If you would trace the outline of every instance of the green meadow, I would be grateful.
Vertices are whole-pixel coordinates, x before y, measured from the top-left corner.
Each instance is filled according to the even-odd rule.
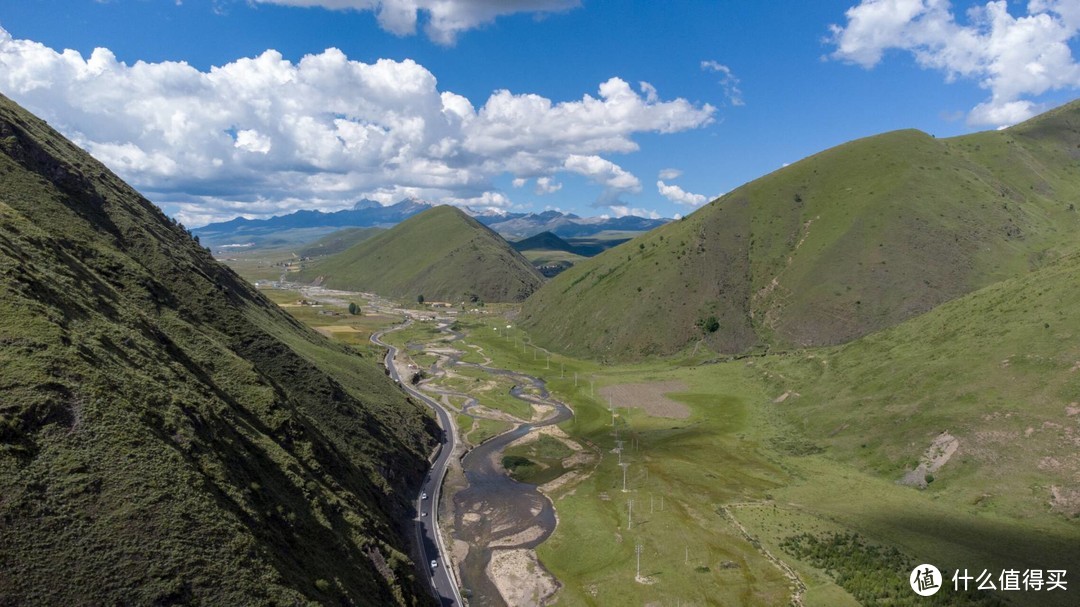
[[[1039,507],[1040,499],[1020,499],[1009,508],[1008,496],[974,500],[970,483],[952,481],[954,475],[978,477],[971,462],[945,466],[925,491],[895,483],[905,468],[913,466],[934,435],[908,449],[902,463],[883,465],[875,457],[851,456],[847,434],[862,434],[879,445],[892,428],[884,412],[868,426],[849,419],[850,432],[827,434],[842,424],[843,410],[835,409],[832,420],[811,413],[813,406],[828,407],[813,395],[842,391],[837,385],[807,383],[804,393],[776,403],[780,383],[823,352],[705,364],[687,357],[632,365],[606,366],[536,350],[523,333],[486,320],[459,322],[497,365],[544,377],[554,394],[574,408],[575,417],[561,426],[571,438],[595,446],[602,456],[585,478],[553,492],[559,519],[557,532],[537,550],[542,562],[562,583],[559,605],[651,603],[786,604],[795,593],[805,605],[857,605],[856,596],[891,596],[892,604],[919,604],[906,583],[913,566],[929,561],[946,572],[967,568],[970,572],[1058,568],[1075,570],[1080,563],[1076,520]],[[686,389],[667,396],[690,407],[690,417],[683,419],[652,417],[638,409],[617,408],[615,422],[600,389],[614,384],[680,381]],[[783,545],[806,533],[820,539],[855,537],[867,547],[848,563],[863,573],[853,578],[819,568],[810,557],[799,558]],[[1070,604],[1069,593],[952,593],[951,584],[931,604]],[[536,443],[506,451],[520,480],[549,481],[560,457]],[[615,433],[623,442],[627,489],[623,492],[623,469],[618,464]],[[642,581],[636,580],[636,545],[642,545]],[[837,544],[832,557],[849,553],[851,547]],[[895,550],[892,560],[877,553]],[[932,418],[923,423],[937,429]]]

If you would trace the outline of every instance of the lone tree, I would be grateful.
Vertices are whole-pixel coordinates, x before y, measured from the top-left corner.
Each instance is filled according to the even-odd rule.
[[[417,303],[419,304],[423,304],[425,300],[423,295],[421,294],[417,296]]]
[[[348,311],[350,315],[360,315],[361,311],[360,307],[354,302],[350,302],[348,307]]]
[[[709,316],[709,317],[698,320],[698,325],[704,333],[715,333],[720,327],[719,320],[714,316]]]

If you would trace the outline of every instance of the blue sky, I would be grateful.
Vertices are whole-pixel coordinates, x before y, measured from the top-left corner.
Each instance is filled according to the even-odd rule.
[[[410,196],[480,209],[515,211],[555,208],[585,215],[683,215],[723,192],[835,144],[897,128],[917,128],[941,137],[1008,125],[1079,96],[1080,1],[952,2],[937,0],[857,0],[767,3],[538,0],[21,0],[0,2],[0,89],[86,148],[169,213],[194,226],[239,215],[258,217],[305,208],[337,210],[365,197],[388,203]]]

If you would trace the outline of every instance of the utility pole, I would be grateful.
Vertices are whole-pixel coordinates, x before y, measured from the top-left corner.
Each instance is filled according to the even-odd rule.
[[[628,530],[632,528],[632,511],[633,501],[631,498],[628,502]]]
[[[643,547],[640,543],[636,545],[635,551],[637,558],[637,564],[636,579],[641,580],[640,569],[640,560],[641,554]]]
[[[621,460],[619,464],[623,469],[623,486],[622,491],[627,493],[626,483],[626,479],[627,469],[630,463],[622,463]],[[621,458],[621,450],[620,452],[620,460]]]

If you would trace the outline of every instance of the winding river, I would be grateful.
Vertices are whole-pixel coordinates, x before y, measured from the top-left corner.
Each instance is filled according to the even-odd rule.
[[[511,378],[517,386],[510,394],[530,404],[545,405],[553,408],[553,413],[542,420],[522,424],[471,449],[461,461],[468,487],[454,495],[455,538],[470,545],[469,553],[460,566],[462,586],[471,592],[470,604],[480,607],[498,607],[507,605],[485,572],[492,557],[492,543],[499,549],[534,548],[550,536],[557,524],[552,502],[533,485],[517,482],[508,476],[501,465],[502,451],[511,443],[536,428],[559,423],[570,418],[574,413],[566,405],[552,398],[543,380],[523,373],[460,361],[460,355],[446,357],[445,367],[461,366]],[[477,403],[468,395],[436,389],[438,393],[469,398],[462,412],[471,416],[469,409]],[[439,328],[452,336],[451,342],[464,336],[444,325]],[[532,390],[521,390],[524,385],[532,386]]]

